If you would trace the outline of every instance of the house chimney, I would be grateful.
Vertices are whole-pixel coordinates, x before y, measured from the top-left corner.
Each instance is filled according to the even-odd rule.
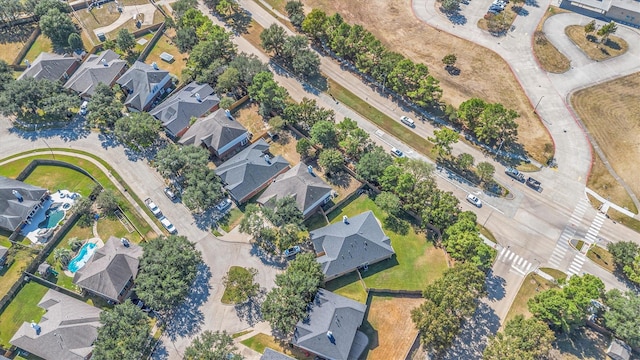
[[[31,327],[35,330],[37,336],[38,335],[39,335],[41,331],[41,327],[36,323],[34,322],[36,321],[32,321],[31,323]]]
[[[198,102],[202,102],[201,97],[199,93],[196,93],[195,95],[195,99],[196,98]]]
[[[349,218],[345,215],[344,214],[342,221],[343,219],[343,223],[345,224],[349,224],[348,219]]]
[[[265,154],[264,157],[265,161],[269,164],[271,164],[270,157],[268,154]]]
[[[28,68],[32,67],[31,66],[30,62],[28,61],[30,60],[25,60],[25,63],[27,67]]]
[[[226,109],[225,112],[226,117],[231,120],[234,120],[232,115],[231,114],[230,110]]]
[[[107,59],[102,59],[101,62],[103,65],[103,66],[107,67],[108,65],[108,64],[106,60]]]
[[[159,70],[159,68],[156,62],[152,62],[151,66],[156,70]]]
[[[313,167],[310,165],[307,166],[308,173],[313,175]]]
[[[326,335],[327,335],[327,337],[332,344],[335,344],[335,337],[334,337],[332,332],[329,330]]]
[[[23,202],[23,197],[20,193],[20,192],[16,190],[12,190],[12,194],[16,197],[19,202]]]

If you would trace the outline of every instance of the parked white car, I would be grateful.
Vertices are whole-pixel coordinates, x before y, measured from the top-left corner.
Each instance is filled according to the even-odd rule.
[[[160,220],[162,224],[166,229],[169,233],[174,234],[178,231],[177,230],[174,226],[170,221],[170,220],[165,217],[164,217]]]
[[[415,123],[414,120],[406,116],[401,116],[400,118],[401,122],[409,126],[410,127],[414,128],[415,127]]]
[[[468,202],[469,202],[479,208],[482,207],[482,201],[478,198],[475,196],[471,194],[468,194],[466,198]]]

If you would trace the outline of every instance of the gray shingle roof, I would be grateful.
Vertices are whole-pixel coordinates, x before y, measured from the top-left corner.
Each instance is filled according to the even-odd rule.
[[[348,219],[348,225],[341,221],[310,232],[310,236],[316,252],[320,256],[316,259],[321,265],[325,276],[329,278],[351,271],[365,264],[372,264],[390,257],[395,253],[389,239],[384,233],[372,211],[368,211]]]
[[[127,65],[126,61],[120,59],[119,55],[111,50],[107,50],[98,55],[92,54],[86,60],[69,79],[63,87],[69,88],[77,92],[82,96],[92,96],[96,87],[100,82],[111,86],[118,77],[121,72]]]
[[[199,145],[202,143],[209,147],[217,151],[240,137],[247,134],[247,129],[240,123],[227,117],[223,109],[219,109],[204,118],[195,122],[180,139],[179,143],[185,145]]]
[[[225,187],[234,198],[238,201],[242,201],[245,197],[266,184],[275,176],[283,170],[288,168],[289,164],[282,156],[270,157],[269,161],[265,160],[265,154],[269,149],[269,145],[262,138],[243,150],[225,162],[215,170],[216,173],[226,185]]]
[[[97,250],[82,268],[76,272],[73,281],[76,285],[107,297],[117,301],[120,293],[131,278],[135,279],[138,273],[139,259],[142,255],[143,251],[142,247],[129,242],[129,247],[125,247],[120,239],[112,236],[107,241],[104,246]]]
[[[55,81],[62,79],[64,74],[73,66],[80,63],[79,59],[72,57],[55,54],[44,52],[42,52],[18,78],[18,80],[27,77],[31,77],[37,79],[37,80],[44,79]]]
[[[299,163],[284,174],[279,175],[260,197],[257,202],[267,206],[273,203],[280,197],[292,196],[295,198],[298,209],[302,211],[305,216],[310,206],[314,204],[319,200],[324,198],[331,194],[332,188],[327,184],[317,175],[309,173],[308,168],[303,163]]]
[[[48,190],[31,185],[12,179],[0,176],[0,228],[6,229],[12,232],[16,230],[31,214],[35,207],[41,204],[43,198],[48,195]],[[21,202],[14,193],[15,190],[23,197]]]
[[[607,355],[615,360],[630,360],[632,352],[630,346],[624,342],[618,339],[613,338],[609,347],[607,350]]]
[[[292,344],[328,359],[341,360],[347,360],[358,328],[362,323],[366,310],[366,305],[333,293],[324,289],[320,289],[310,307],[307,318],[298,322],[295,329]]]
[[[265,348],[265,350],[263,354],[260,358],[260,360],[294,360],[294,359],[286,355],[276,351],[269,348]]]
[[[199,84],[192,82],[173,94],[153,109],[150,113],[152,115],[162,122],[165,127],[171,134],[175,136],[189,126],[192,117],[200,117],[206,114],[219,103],[220,99],[215,94],[213,88],[207,84]],[[200,102],[197,98],[196,94],[200,96]]]
[[[47,360],[57,360],[61,359],[70,360],[83,359],[92,352],[93,344],[97,337],[97,330],[100,325],[99,318],[101,310],[78,300],[50,289],[44,296],[38,305],[46,311],[39,323],[40,329],[39,335],[29,322],[24,322],[9,342],[14,345],[37,356]]]
[[[154,87],[163,86],[169,79],[169,72],[167,71],[156,69],[151,65],[136,60],[133,66],[126,71],[116,82],[129,91],[126,99],[124,105],[142,112],[148,104],[153,101],[152,93],[154,93]]]

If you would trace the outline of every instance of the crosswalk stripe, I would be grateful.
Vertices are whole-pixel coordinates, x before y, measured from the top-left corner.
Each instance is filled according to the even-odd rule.
[[[516,265],[519,266],[521,266],[519,265],[523,262],[521,261],[524,261],[524,258],[519,258],[517,261]]]
[[[528,272],[532,265],[532,263],[528,263],[527,268],[526,266],[525,272]]]
[[[510,268],[522,275],[526,275],[526,272],[518,268],[514,267]]]
[[[506,260],[509,261],[516,255],[515,253],[511,253],[508,259]]]

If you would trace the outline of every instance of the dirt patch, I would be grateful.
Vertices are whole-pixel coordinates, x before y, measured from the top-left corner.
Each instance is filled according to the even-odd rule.
[[[624,180],[636,195],[640,196],[640,174],[637,169],[637,160],[640,156],[640,92],[636,89],[640,88],[640,72],[576,92],[571,97],[572,105],[594,139],[598,144],[616,173]],[[612,177],[608,179],[606,170],[599,169],[598,158],[595,163],[588,183],[589,187],[598,192],[605,190],[610,193],[602,196],[611,196],[611,200],[621,206],[625,206],[632,210],[636,209],[629,197],[625,196],[624,189],[617,191]]]
[[[428,26],[413,15],[410,0],[360,0],[342,1],[320,0],[303,0],[306,5],[323,9],[330,14],[338,11],[347,22],[354,24],[367,24],[366,28],[379,38],[389,49],[401,53],[415,61],[426,64],[435,78],[439,80],[444,93],[443,100],[456,106],[472,97],[479,97],[491,102],[501,102],[507,107],[515,110],[521,115],[517,121],[519,125],[519,140],[534,159],[544,162],[544,144],[553,142],[540,120],[534,115],[532,106],[511,71],[506,70],[509,66],[497,54],[483,47]],[[456,65],[461,71],[460,76],[452,76],[445,69],[440,59],[450,53],[455,53],[458,61]]]
[[[234,114],[234,116],[238,122],[244,126],[249,132],[251,135],[252,142],[262,137],[266,134],[268,127],[267,123],[263,119],[258,113],[258,105],[254,103],[246,103],[238,108]]]
[[[624,54],[628,48],[628,43],[621,38],[614,36],[609,36],[606,42],[599,42],[594,35],[586,35],[584,31],[584,26],[572,25],[565,28],[565,33],[576,46],[582,50],[585,55],[591,59],[597,61],[601,61]]]
[[[289,131],[282,131],[278,133],[278,137],[274,140],[272,140],[267,136],[267,140],[270,144],[270,151],[275,155],[281,155],[293,166],[301,161],[300,156],[296,151],[297,140],[295,136]]]
[[[373,328],[372,334],[367,334],[370,338],[370,349],[366,358],[369,360],[374,360],[403,359],[406,354],[412,345],[418,332],[413,325],[411,318],[411,310],[420,305],[424,301],[420,298],[411,298],[374,296],[369,306],[369,310],[366,322]]]
[[[0,59],[10,64],[14,61],[17,55],[25,45],[27,40],[34,30],[37,24],[36,23],[32,23],[0,30]]]
[[[567,12],[568,11],[552,6],[550,6],[536,28],[533,44],[533,52],[536,57],[541,68],[548,72],[555,73],[564,73],[570,69],[570,60],[563,54],[547,39],[545,34],[542,30],[545,21],[551,16],[558,14]]]
[[[594,154],[591,172],[586,186],[593,190],[600,195],[608,199],[612,202],[618,205],[629,208],[633,210],[635,207],[631,198],[622,185],[618,182],[614,178],[605,166],[600,157]]]

